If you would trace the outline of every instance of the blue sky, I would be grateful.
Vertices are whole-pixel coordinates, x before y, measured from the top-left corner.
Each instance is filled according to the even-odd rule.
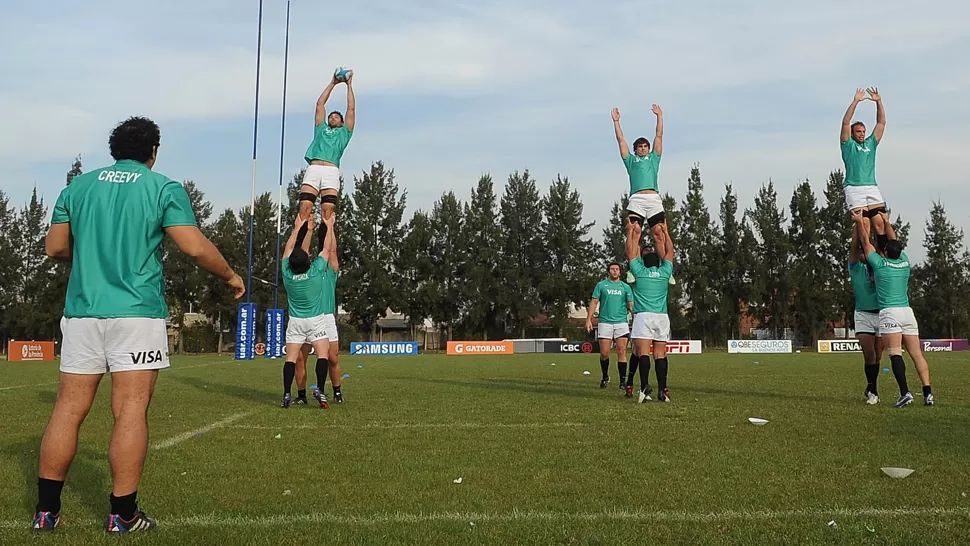
[[[724,183],[732,182],[746,208],[763,182],[772,179],[786,208],[796,182],[809,178],[821,201],[826,175],[840,166],[837,127],[856,87],[879,86],[889,118],[876,173],[889,205],[914,224],[913,257],[921,257],[922,226],[933,200],[943,200],[956,224],[969,228],[968,197],[970,104],[970,5],[957,0],[863,3],[823,0],[808,4],[760,1],[630,1],[614,3],[485,0],[466,4],[411,0],[328,3],[293,0],[284,171],[286,180],[301,168],[311,133],[314,101],[338,64],[356,69],[357,131],[342,161],[345,176],[366,170],[372,161],[383,159],[409,194],[409,209],[428,208],[443,191],[453,190],[465,200],[481,173],[491,173],[500,191],[509,172],[529,168],[543,190],[558,173],[568,177],[585,199],[587,220],[597,222],[595,238],[627,182],[612,134],[611,107],[620,107],[628,139],[653,134],[652,102],[665,108],[666,127],[660,188],[682,200],[691,164],[699,162],[711,213],[715,214]],[[257,1],[216,0],[99,0],[84,3],[53,0],[0,5],[0,186],[20,206],[34,185],[52,205],[74,156],[81,153],[87,170],[109,162],[106,138],[113,125],[133,113],[152,117],[162,126],[163,138],[157,169],[176,179],[195,179],[218,210],[249,203]],[[285,1],[265,0],[257,190],[275,192],[278,186],[283,40]],[[864,102],[856,116],[872,126],[875,106]],[[332,107],[345,108],[343,86],[332,97]]]

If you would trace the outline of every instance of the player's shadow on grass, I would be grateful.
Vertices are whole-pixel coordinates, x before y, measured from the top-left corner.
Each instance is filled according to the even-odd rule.
[[[539,394],[561,396],[591,398],[600,398],[598,384],[587,387],[575,387],[576,383],[568,380],[537,380],[503,379],[451,380],[444,379],[409,377],[401,377],[396,380],[411,381],[478,389],[512,391]]]
[[[111,492],[111,480],[107,471],[107,454],[97,453],[90,449],[79,448],[73,460],[63,491],[63,499],[76,495],[92,516],[100,518],[106,515],[109,508],[108,499]],[[17,461],[22,477],[24,495],[22,501],[25,516],[34,512],[37,499],[37,483],[40,447],[42,436],[38,435],[30,439],[17,443],[4,445],[0,451],[5,458]]]
[[[272,401],[273,405],[277,403],[276,398],[277,393],[269,389],[265,390],[255,389],[243,386],[220,383],[209,380],[189,377],[174,377],[173,379],[186,385],[192,386],[205,393],[221,395],[240,399],[249,402],[257,402]]]

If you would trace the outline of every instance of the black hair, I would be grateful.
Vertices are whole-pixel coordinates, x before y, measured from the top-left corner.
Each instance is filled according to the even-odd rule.
[[[645,266],[649,268],[654,267],[658,267],[661,265],[662,261],[659,256],[655,253],[652,252],[642,256],[642,260]]]
[[[860,121],[857,121],[853,123],[850,128],[853,132],[856,127],[857,126],[861,126],[864,128],[865,128],[865,124],[864,123]]]
[[[328,119],[329,121],[329,117],[335,114],[339,116],[340,120],[343,124],[344,120],[345,122],[343,114],[340,112],[335,110],[335,111],[330,112],[328,115]]]
[[[304,222],[298,231],[294,249],[291,253],[289,259],[289,265],[292,272],[296,274],[302,274],[309,270],[311,263],[308,253],[301,248],[309,228],[309,222]]]
[[[622,270],[622,266],[617,262],[613,261],[615,262],[612,262],[608,265],[607,270],[608,270],[614,266],[616,266],[620,269]]]
[[[885,250],[886,256],[890,259],[894,260],[899,259],[903,249],[902,243],[899,241],[894,239],[888,241],[885,246]]]
[[[109,138],[109,147],[111,155],[116,161],[127,160],[132,160],[146,163],[154,158],[154,149],[160,145],[160,131],[158,125],[148,118],[135,116],[129,118],[114,128]]]
[[[645,144],[649,147],[650,147],[650,143],[648,139],[644,137],[639,137],[634,141],[633,146],[634,149],[641,144]]]

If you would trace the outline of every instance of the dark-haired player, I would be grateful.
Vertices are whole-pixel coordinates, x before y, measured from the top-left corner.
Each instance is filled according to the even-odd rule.
[[[934,405],[935,399],[931,389],[928,365],[923,355],[917,322],[909,303],[908,288],[911,268],[910,263],[885,214],[880,213],[887,228],[888,240],[883,251],[877,251],[870,242],[869,219],[864,217],[861,211],[855,211],[852,215],[853,221],[860,225],[861,241],[865,248],[866,258],[874,273],[880,320],[879,331],[886,349],[890,356],[892,368],[900,389],[900,396],[893,408],[899,408],[912,403],[914,399],[908,388],[905,373],[905,365],[902,354],[903,347],[911,355],[923,386],[924,405]]]
[[[110,153],[117,163],[79,175],[62,190],[55,205],[46,242],[47,255],[72,263],[61,325],[63,340],[58,395],[40,447],[38,502],[32,526],[35,531],[53,530],[60,524],[61,491],[77,449],[79,428],[88,415],[104,373],[111,373],[111,400],[114,422],[108,454],[112,477],[111,509],[105,530],[114,534],[152,530],[157,524],[139,509],[136,498],[148,447],[148,409],[159,370],[169,367],[162,257],[162,245],[166,235],[200,267],[224,280],[239,299],[246,288],[216,248],[199,230],[189,199],[182,184],[152,170],[160,143],[160,130],[152,120],[133,116],[114,128],[109,139]]]
[[[286,332],[286,359],[283,369],[284,394],[282,408],[288,408],[292,402],[291,391],[296,372],[296,364],[304,344],[312,345],[318,356],[316,367],[317,378],[320,388],[314,390],[313,396],[324,410],[329,407],[323,388],[328,366],[329,337],[335,336],[335,328],[328,324],[325,302],[320,295],[325,289],[328,278],[336,276],[327,259],[315,259],[323,256],[323,252],[310,259],[309,250],[311,237],[306,237],[314,220],[304,221],[298,216],[285,248],[282,263],[282,279],[287,292],[289,316]],[[331,215],[323,221],[331,224],[335,216]]]
[[[628,317],[633,305],[633,291],[627,283],[620,281],[620,265],[614,261],[608,267],[608,278],[599,282],[594,288],[587,313],[586,328],[588,333],[593,331],[592,319],[598,308],[599,316],[597,327],[597,337],[599,345],[602,376],[600,388],[608,388],[610,353],[611,347],[615,342],[617,355],[617,367],[620,380],[620,388],[624,390],[627,370],[627,349],[630,331]]]
[[[840,138],[842,159],[845,167],[844,189],[847,206],[850,212],[861,211],[865,217],[871,219],[877,238],[877,246],[882,250],[888,240],[886,227],[880,212],[885,212],[885,202],[877,185],[875,173],[877,148],[884,134],[886,123],[886,114],[878,89],[872,88],[865,90],[859,88],[856,93],[842,120]],[[867,138],[865,125],[862,121],[851,122],[858,104],[866,100],[870,100],[876,103],[876,123],[872,133]]]
[[[620,153],[629,177],[629,202],[627,207],[628,219],[626,230],[628,239],[631,235],[633,224],[638,224],[643,228],[645,223],[653,238],[656,248],[663,249],[660,240],[662,235],[660,225],[665,223],[665,213],[658,186],[658,177],[663,147],[663,112],[657,104],[652,104],[652,111],[657,118],[653,150],[647,137],[639,137],[634,141],[632,155],[625,140],[620,123],[620,113],[618,108],[614,108],[612,112],[615,133]],[[628,274],[627,280],[632,283],[634,276],[632,270]],[[669,279],[670,284],[674,284],[674,279],[672,275]]]
[[[315,110],[314,137],[305,154],[308,165],[303,178],[299,199],[300,205],[299,216],[304,219],[308,219],[312,212],[317,196],[321,196],[321,218],[330,216],[336,204],[340,183],[340,160],[353,134],[355,123],[355,98],[352,86],[353,72],[346,81],[347,89],[347,105],[346,118],[338,111],[327,112],[327,103],[333,90],[339,83],[335,75],[317,101]]]

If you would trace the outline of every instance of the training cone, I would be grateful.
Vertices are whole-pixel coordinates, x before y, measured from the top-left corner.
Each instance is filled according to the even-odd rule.
[[[764,419],[758,418],[753,418],[753,417],[748,419],[751,424],[758,426],[762,426],[768,423],[768,421]]]
[[[905,478],[911,474],[916,470],[904,468],[888,467],[884,467],[880,469],[887,475],[894,478]]]

